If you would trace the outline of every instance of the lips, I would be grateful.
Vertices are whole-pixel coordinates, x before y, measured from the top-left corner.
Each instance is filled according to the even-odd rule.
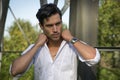
[[[52,34],[53,37],[59,37],[59,33],[55,34]]]

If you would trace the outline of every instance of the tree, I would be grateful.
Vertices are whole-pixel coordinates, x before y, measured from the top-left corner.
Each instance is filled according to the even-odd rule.
[[[114,0],[101,0],[99,12],[99,32],[98,39],[99,37],[98,41],[99,40],[98,42],[99,46],[110,46],[108,47],[113,46],[120,46],[120,36],[119,38],[120,34],[120,13],[119,15],[120,11],[120,2],[118,2]]]
[[[23,35],[19,28],[18,29],[18,24],[17,26],[16,22],[14,22],[13,25],[12,24],[8,30],[9,34],[9,38],[7,37],[4,38],[4,50],[7,51],[22,51],[23,50],[29,45],[23,36]],[[30,43],[34,43],[38,36],[39,32],[37,29],[35,31],[35,28],[38,28],[36,26],[32,26],[30,23],[30,22],[18,19],[18,21],[24,31],[30,42]],[[6,43],[8,44],[10,45],[6,45]]]
[[[120,4],[119,0],[100,0],[99,9],[99,26],[98,35],[99,33],[98,38],[98,42],[99,46],[112,47],[116,47],[120,46]],[[113,51],[115,52],[101,52],[101,57],[102,55],[100,65],[101,66],[99,72],[100,75],[98,75],[100,80],[119,80],[120,78],[119,79],[120,71],[119,67],[120,53],[117,51]]]
[[[28,44],[27,42],[24,38],[23,35],[19,29],[16,23],[17,22],[13,22],[13,24],[8,28],[9,36],[6,36],[4,39],[4,51],[10,51],[11,53],[8,54],[8,53],[3,52],[2,65],[2,70],[0,78],[3,78],[0,80],[12,80],[12,78],[9,73],[9,69],[10,65],[14,59],[16,59],[19,55],[20,57],[20,53],[18,51],[20,51],[22,52],[27,46],[28,48]],[[40,30],[37,29],[37,26],[32,26],[30,22],[28,21],[23,20],[19,19],[18,20],[18,21],[25,33],[29,40],[31,44],[35,42],[37,38],[40,31]],[[32,80],[33,76],[33,67],[26,73],[28,74],[23,75],[25,76],[20,79],[22,80]],[[17,51],[16,53],[15,53],[12,51]]]

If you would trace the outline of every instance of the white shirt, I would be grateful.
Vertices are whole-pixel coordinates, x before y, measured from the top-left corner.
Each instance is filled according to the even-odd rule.
[[[100,57],[100,55],[97,49],[96,50],[96,57],[94,59],[88,60],[87,61],[82,58],[77,51],[73,46],[71,43],[66,43],[68,42],[64,41],[61,44],[61,45],[58,51],[56,56],[55,57],[54,62],[50,54],[50,52],[47,45],[46,44],[43,46],[39,48],[30,65],[29,66],[30,68],[31,64],[34,64],[34,80],[77,80],[77,57],[83,62],[84,62],[89,66],[90,66],[97,63],[99,61]],[[21,54],[24,54],[34,46],[34,44],[32,45],[31,45]]]

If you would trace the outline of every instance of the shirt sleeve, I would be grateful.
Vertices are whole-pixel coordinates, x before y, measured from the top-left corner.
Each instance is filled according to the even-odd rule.
[[[79,54],[78,56],[79,60],[86,63],[89,67],[90,66],[94,65],[98,63],[100,59],[100,54],[97,48],[96,49],[96,56],[92,59],[87,60],[83,59]]]
[[[14,78],[19,78],[20,77],[26,72],[27,72],[33,63],[33,59],[24,73],[16,75]],[[21,55],[23,55],[28,51],[35,45],[33,44],[31,44],[26,50],[21,53]],[[11,75],[11,69],[12,65],[11,63],[9,70],[9,71]]]

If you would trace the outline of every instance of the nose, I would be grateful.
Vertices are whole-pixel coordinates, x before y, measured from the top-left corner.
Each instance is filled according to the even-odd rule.
[[[55,24],[53,27],[53,31],[56,32],[57,30],[57,26]]]

